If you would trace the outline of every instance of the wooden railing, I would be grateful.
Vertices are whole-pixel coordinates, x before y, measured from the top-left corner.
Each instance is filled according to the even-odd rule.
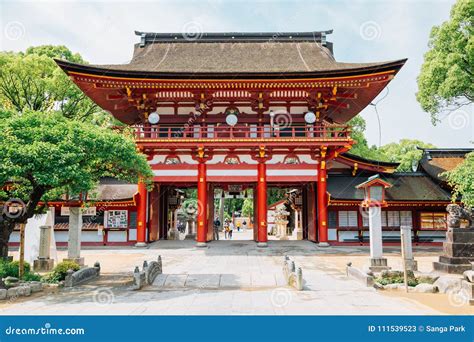
[[[333,139],[337,138],[342,139],[350,137],[350,130],[348,126],[338,125],[334,125],[328,126],[324,125],[314,126],[292,126],[283,128],[273,129],[269,127],[260,127],[243,125],[231,127],[227,125],[215,126],[192,126],[188,127],[178,126],[157,125],[153,126],[134,126],[133,128],[136,141],[152,139],[230,139],[235,138],[244,139],[262,139],[279,138],[283,139],[302,138]]]

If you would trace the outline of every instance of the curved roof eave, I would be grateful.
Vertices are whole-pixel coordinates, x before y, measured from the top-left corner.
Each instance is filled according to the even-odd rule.
[[[295,72],[220,72],[205,73],[197,72],[192,73],[144,71],[130,70],[122,70],[104,67],[81,64],[74,63],[59,59],[54,59],[58,66],[67,73],[71,72],[88,74],[97,76],[110,77],[133,78],[160,79],[226,79],[230,77],[234,79],[281,79],[284,73],[285,79],[292,78],[296,79],[317,78],[323,78],[347,76],[357,76],[366,74],[383,72],[388,71],[395,71],[396,74],[408,59],[404,59],[388,62],[384,62],[369,66],[319,71]]]
[[[338,157],[344,159],[373,166],[374,167],[378,167],[394,169],[399,168],[397,167],[401,164],[400,163],[396,162],[387,162],[374,160],[361,157],[354,154],[347,153],[343,153]]]

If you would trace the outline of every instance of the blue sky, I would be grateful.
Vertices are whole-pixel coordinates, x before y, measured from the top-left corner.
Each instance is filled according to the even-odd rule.
[[[373,106],[366,108],[361,114],[367,121],[367,136],[370,143],[378,145],[380,135],[382,144],[397,141],[402,138],[418,139],[435,144],[439,147],[469,147],[474,139],[474,119],[472,106],[453,113],[436,126],[431,125],[429,114],[423,112],[415,98],[417,89],[416,78],[419,72],[431,28],[447,20],[453,1],[434,0],[430,1],[268,1],[211,0],[189,1],[180,0],[170,1],[36,1],[32,2],[0,0],[0,50],[23,50],[31,45],[52,44],[62,44],[79,53],[92,64],[126,63],[131,57],[133,44],[138,40],[133,30],[164,32],[225,31],[308,31],[334,29],[334,33],[327,38],[334,43],[334,52],[337,60],[345,62],[371,62],[409,58],[408,62],[389,87],[388,94],[377,106],[381,122],[381,132]],[[385,91],[378,99],[386,95]]]

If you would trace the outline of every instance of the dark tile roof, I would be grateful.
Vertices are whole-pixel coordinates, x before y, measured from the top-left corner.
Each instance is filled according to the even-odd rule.
[[[381,178],[393,185],[392,187],[386,190],[386,200],[391,201],[449,201],[451,197],[449,193],[436,184],[429,176],[423,173],[415,172],[417,173],[403,173],[383,174]],[[355,186],[366,180],[371,174],[363,173],[356,176],[346,175],[329,175],[328,180],[328,191],[331,195],[331,199],[348,200],[363,200],[363,189],[355,189]]]
[[[198,40],[201,42],[257,42],[280,41],[310,41],[320,43],[323,45],[331,44],[326,39],[327,35],[332,34],[334,30],[327,30],[325,31],[301,32],[214,32],[200,33],[202,32],[188,33],[184,32],[176,33],[160,33],[135,31],[136,35],[141,37],[140,43],[142,46],[159,42],[165,42],[172,43],[177,42],[188,43]]]
[[[378,166],[388,167],[392,167],[396,168],[401,164],[398,162],[392,162],[380,161],[372,159],[365,158],[354,154],[348,153],[347,152],[340,155],[343,157],[345,157],[352,160],[368,164],[372,164]]]

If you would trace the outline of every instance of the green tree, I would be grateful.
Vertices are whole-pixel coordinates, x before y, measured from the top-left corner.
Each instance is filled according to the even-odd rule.
[[[253,215],[254,209],[253,198],[249,197],[250,198],[245,198],[243,203],[242,210],[242,216],[248,217],[252,217]]]
[[[144,155],[137,153],[135,144],[133,140],[115,132],[86,123],[70,120],[58,113],[49,113],[25,111],[21,115],[3,112],[0,116],[0,199],[4,204],[0,219],[0,257],[8,256],[8,241],[15,224],[24,223],[35,214],[42,211],[40,204],[52,199],[58,199],[61,194],[68,193],[72,195],[86,192],[94,189],[101,177],[108,176],[136,183],[139,176],[148,181],[153,177]],[[8,203],[12,201],[25,204],[18,213],[12,214],[8,209]]]
[[[465,161],[452,170],[443,174],[446,176],[449,184],[453,189],[452,197],[453,201],[457,200],[460,197],[463,204],[470,208],[474,208],[474,153],[468,153],[466,157]]]
[[[288,191],[292,189],[290,188],[284,188],[270,187],[268,188],[267,189],[267,204],[270,205],[275,203],[281,200],[286,198],[285,196],[287,192]]]
[[[45,45],[45,46],[30,47],[24,53],[0,52],[0,108],[21,113],[26,110],[42,112],[60,112],[64,117],[80,120],[93,120],[100,124],[112,121],[111,115],[103,111],[80,90],[56,64],[53,57],[84,64],[85,62],[79,54],[74,54],[64,46]]]
[[[439,114],[443,111],[451,111],[465,105],[473,103],[474,97],[474,12],[474,0],[458,0],[451,9],[450,19],[439,26],[433,27],[429,41],[429,51],[424,55],[424,60],[418,80],[418,88],[417,99],[423,109],[431,114],[433,125],[439,120]]]
[[[391,143],[381,146],[380,151],[387,157],[387,161],[394,162],[399,162],[400,164],[396,171],[404,172],[408,172],[412,171],[412,167],[421,159],[422,155],[422,151],[418,149],[418,147],[425,148],[435,148],[435,146],[429,143],[425,143],[419,140],[402,139],[397,143]]]
[[[349,152],[350,153],[364,158],[382,161],[387,161],[387,158],[375,145],[369,146],[368,142],[365,136],[366,125],[366,121],[360,116],[356,116],[348,122],[348,125],[351,126],[352,131],[351,136],[356,142],[353,146]]]

